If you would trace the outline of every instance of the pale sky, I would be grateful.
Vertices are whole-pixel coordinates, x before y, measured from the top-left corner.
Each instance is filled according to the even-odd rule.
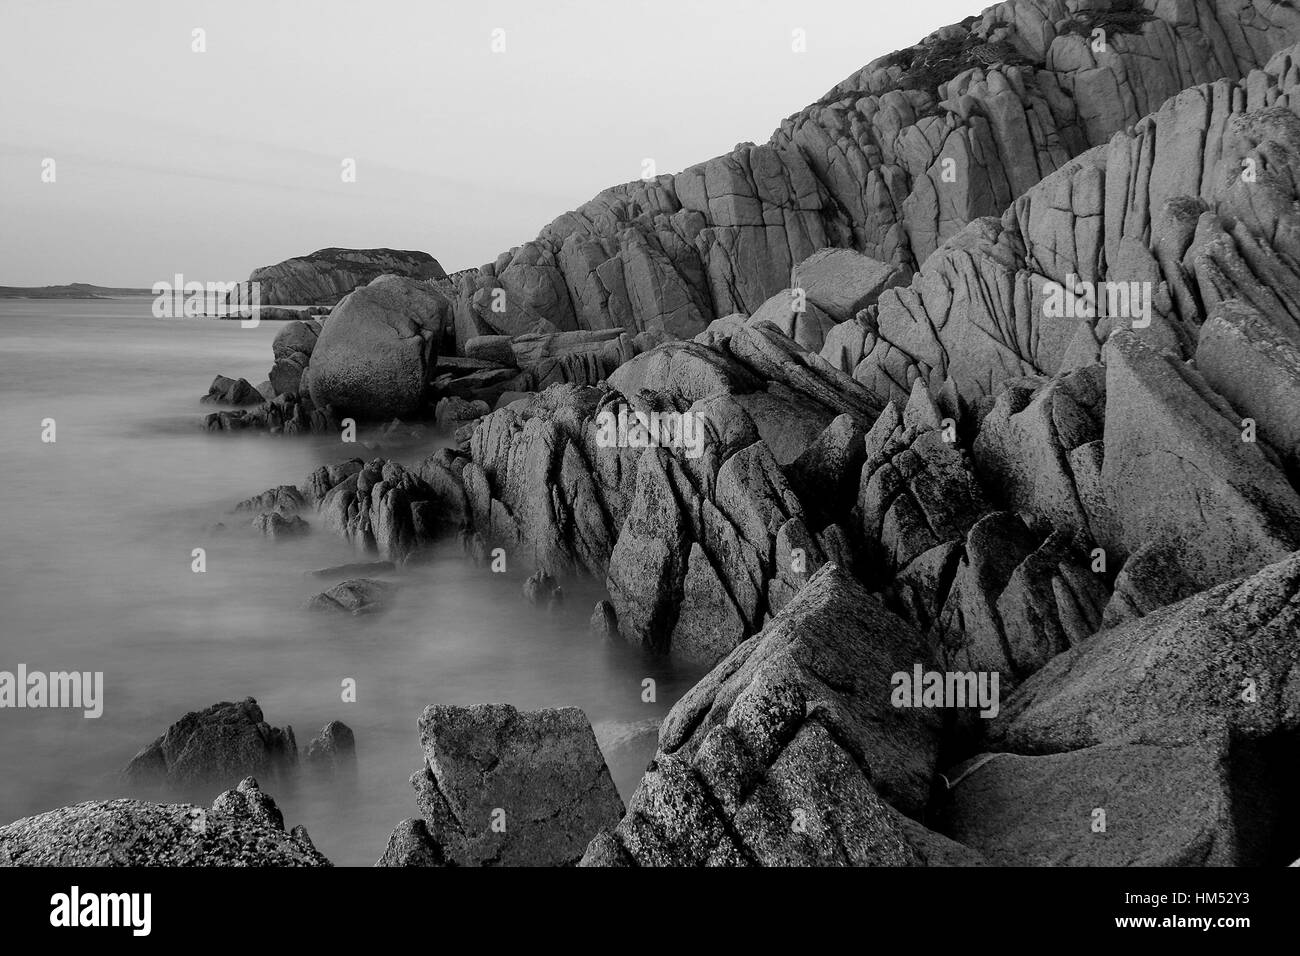
[[[146,287],[177,274],[202,282],[245,279],[252,268],[329,246],[412,248],[432,253],[448,271],[484,264],[609,185],[639,178],[645,158],[666,174],[726,152],[739,142],[765,142],[777,124],[872,59],[980,10],[971,0],[883,3],[878,0],[444,0],[261,0],[0,1],[0,286],[73,283]],[[795,29],[806,31],[806,53],[791,50]],[[356,162],[356,182],[342,182],[342,163]],[[195,28],[205,30],[206,52],[193,52]],[[44,160],[54,159],[54,183],[41,181]],[[505,52],[492,52],[494,30],[504,30]]]

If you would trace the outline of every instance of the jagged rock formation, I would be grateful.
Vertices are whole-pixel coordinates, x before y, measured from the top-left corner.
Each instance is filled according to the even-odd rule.
[[[258,283],[262,305],[273,306],[296,305],[332,305],[356,289],[383,275],[395,275],[418,279],[444,279],[447,275],[437,261],[427,253],[386,249],[354,249],[328,248],[275,264],[254,269],[248,281]]]
[[[128,799],[74,805],[25,818],[0,828],[0,866],[120,867],[125,866],[171,867],[176,866],[331,866],[330,862],[317,850],[301,825],[286,834],[282,813],[251,776],[217,797],[210,810],[186,804],[163,805]]]
[[[1300,13],[1288,4],[1207,0],[1173,6],[1152,4],[1150,14],[1128,15],[1060,0],[1011,0],[940,31],[908,50],[877,59],[779,127],[766,145],[741,144],[732,152],[679,173],[614,187],[547,226],[539,236],[458,280],[453,287],[457,342],[481,335],[620,328],[690,339],[717,317],[754,313],[783,287],[799,285],[791,270],[825,246],[849,248],[909,273],[972,220],[1001,214],[1011,202],[1089,147],[1101,144],[1187,86],[1240,78],[1300,36]],[[1095,27],[1107,30],[1104,49],[1092,46]]]
[[[202,711],[188,713],[167,729],[165,733],[138,753],[124,770],[125,778],[136,783],[180,787],[243,776],[250,773],[265,775],[282,773],[297,764],[297,747],[291,727],[282,729],[269,726],[253,697],[236,703],[222,701]]]
[[[618,827],[595,838],[588,850],[583,865],[917,865],[954,857],[973,863],[978,857],[901,815],[894,806],[918,815],[929,800],[942,722],[933,710],[896,709],[890,706],[890,674],[931,662],[921,634],[885,609],[834,564],[822,569],[760,635],[736,649],[673,708],[661,727],[658,751]]]
[[[1300,519],[1300,96],[1300,12],[1292,4],[1221,2],[1083,7],[1054,0],[1012,0],[872,66],[784,125],[768,146],[750,146],[675,176],[611,190],[484,269],[429,287],[473,357],[452,357],[436,381],[458,444],[409,468],[383,460],[319,470],[302,490],[338,532],[398,562],[455,529],[478,561],[498,545],[530,562],[530,595],[543,603],[574,574],[604,579],[608,596],[592,613],[592,632],[712,670],[664,722],[658,754],[622,821],[590,844],[587,864],[814,863],[1253,864],[1295,859],[1300,839],[1293,817],[1300,672],[1295,645]],[[890,701],[890,675],[913,668],[998,677],[1002,694],[983,715],[941,698],[919,711]],[[467,838],[434,804],[393,833],[387,862],[447,862],[446,844]],[[1100,809],[1114,829],[1092,829]]]
[[[1039,304],[1044,272],[1021,229],[987,222],[1041,181],[1194,83],[1235,83],[1300,36],[1300,10],[1269,0],[1205,0],[1146,8],[1127,0],[1096,8],[1069,0],[1010,0],[872,63],[782,124],[764,146],[748,145],[679,173],[612,187],[482,268],[425,280],[448,318],[449,350],[485,339],[590,334],[617,336],[620,343],[548,356],[527,380],[495,364],[451,394],[495,402],[502,392],[542,389],[556,382],[595,384],[615,363],[667,339],[690,339],[734,314],[770,320],[806,348],[831,350],[826,359],[889,399],[919,374],[936,389],[950,374],[962,395],[988,394],[997,379],[1057,370],[1073,329],[1063,325],[1046,334],[1026,319],[1026,307]],[[340,249],[262,269],[273,288],[316,288],[318,267],[341,296],[379,273],[359,271]],[[1099,176],[1093,176],[1059,201],[1089,221],[1102,214]],[[366,267],[420,279],[427,264],[381,260],[381,250],[362,253]],[[275,394],[291,394],[297,359],[290,358],[271,383]],[[904,282],[942,246],[944,252],[908,287],[875,299],[887,286]],[[1099,261],[1081,237],[1079,276],[1090,279]],[[795,313],[787,309],[786,290],[819,285]],[[397,371],[381,369],[382,377],[405,377],[411,363],[390,358]],[[389,415],[382,402],[354,412],[376,418]],[[1060,217],[1040,216],[1049,229]]]

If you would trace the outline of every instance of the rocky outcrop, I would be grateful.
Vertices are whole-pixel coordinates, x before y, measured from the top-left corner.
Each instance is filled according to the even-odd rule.
[[[248,777],[233,790],[222,793],[208,810],[188,804],[159,804],[127,799],[84,803],[24,818],[0,828],[0,866],[118,867],[233,866],[295,867],[332,865],[315,847],[302,826],[286,834],[282,816],[271,797],[260,790],[256,780]]]
[[[579,860],[590,837],[602,829],[616,825],[624,810],[586,717],[577,707],[523,713],[506,704],[484,704],[471,707],[430,706],[421,715],[419,724],[426,765],[411,778],[423,820],[405,821],[395,831],[378,865],[535,866],[571,865]]]
[[[165,733],[138,753],[123,771],[129,782],[148,785],[164,784],[170,787],[183,787],[241,777],[250,773],[266,776],[282,773],[296,765],[298,754],[292,728],[278,729],[265,722],[261,709],[252,697],[236,703],[222,701],[202,711],[188,713],[167,729]]]
[[[356,748],[354,732],[348,726],[340,721],[334,720],[325,725],[317,736],[308,743],[303,755],[303,763],[310,768],[325,769],[356,768]]]
[[[226,404],[239,406],[260,404],[266,401],[256,387],[243,378],[237,380],[221,375],[217,375],[210,387],[208,393],[200,400],[204,403],[213,404]]]
[[[977,856],[926,830],[894,808],[919,815],[929,799],[943,722],[934,710],[894,708],[890,699],[891,674],[929,666],[930,655],[919,632],[887,611],[854,580],[833,565],[822,569],[763,631],[737,648],[671,709],[660,730],[659,749],[618,827],[592,841],[583,865],[916,865],[949,855],[972,863]]]
[[[1018,753],[1035,754],[1073,751],[1142,734],[1148,739],[1174,742],[1200,738],[1226,727],[1236,739],[1262,742],[1294,734],[1300,727],[1300,648],[1294,638],[1300,631],[1300,551],[1245,578],[1228,582],[1089,638],[1067,654],[1054,658],[1018,690],[993,722],[990,740]]]
[[[434,258],[426,253],[385,249],[354,249],[329,248],[274,264],[253,269],[248,281],[258,283],[261,305],[333,305],[356,289],[366,285],[381,275],[394,275],[420,280],[445,279],[446,273]]]
[[[853,250],[908,275],[970,222],[1001,213],[1035,184],[1194,84],[1239,80],[1300,36],[1300,11],[1268,0],[1202,0],[1127,14],[1054,0],[1011,0],[931,35],[914,47],[877,59],[782,124],[765,145],[748,144],[674,175],[661,175],[611,188],[550,224],[536,237],[453,283],[458,343],[479,336],[614,329],[692,339],[716,319],[736,313],[751,315],[790,285],[792,269],[826,247]],[[998,363],[1003,332],[1017,330],[1014,321],[989,314],[1014,308],[1012,276],[973,283],[971,258],[953,250],[951,263],[935,268],[923,291],[881,303],[881,326],[870,335],[873,372],[862,375],[873,386],[908,386],[907,365],[929,369],[964,350],[982,364]],[[946,330],[933,313],[970,310],[970,320]],[[1030,371],[1018,357],[1002,356],[1009,371]],[[1093,49],[1093,28],[1106,30],[1105,48]],[[1056,372],[1039,357],[1037,370]]]

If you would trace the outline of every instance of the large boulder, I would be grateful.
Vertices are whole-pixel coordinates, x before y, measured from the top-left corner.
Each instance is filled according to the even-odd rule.
[[[188,804],[160,804],[128,799],[83,803],[27,817],[0,828],[0,866],[117,867],[241,866],[308,867],[332,865],[313,845],[305,829],[298,827],[286,834],[282,817],[272,798],[259,789],[256,779],[246,778],[235,789],[222,793],[208,810]]]
[[[308,374],[311,397],[317,406],[329,405],[340,415],[383,420],[409,416],[421,410],[426,399],[432,364],[450,316],[447,297],[425,283],[395,276],[383,276],[350,294],[330,313],[312,353]]]
[[[124,775],[132,783],[157,784],[179,787],[243,777],[248,774],[273,774],[285,771],[297,763],[297,748],[292,728],[279,729],[268,725],[256,701],[251,697],[238,702],[220,702],[202,711],[187,713],[161,736],[138,753],[125,768]]]
[[[588,720],[580,709],[569,708],[522,712],[507,704],[485,704],[468,707],[429,706],[418,721],[427,766],[411,778],[423,819],[423,828],[407,820],[396,830],[380,865],[445,862],[460,866],[551,866],[576,864],[593,835],[618,823],[624,809]]]

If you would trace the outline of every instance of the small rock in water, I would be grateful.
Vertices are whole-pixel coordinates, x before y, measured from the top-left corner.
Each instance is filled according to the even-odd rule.
[[[292,485],[281,485],[242,501],[234,508],[238,512],[258,512],[262,513],[275,511],[287,515],[294,513],[306,505],[306,501],[298,488]]]
[[[310,525],[298,515],[286,516],[278,512],[266,512],[258,515],[252,522],[252,526],[258,530],[263,536],[276,540],[298,537],[310,531]]]
[[[237,380],[221,375],[217,375],[209,389],[209,393],[200,400],[205,403],[218,403],[242,406],[262,404],[265,400],[260,391],[246,380],[241,378]]]
[[[619,632],[616,612],[610,601],[606,600],[597,601],[590,620],[590,631],[592,636],[607,641],[613,641],[619,638]]]
[[[554,577],[545,571],[538,571],[532,575],[524,582],[523,589],[524,596],[534,605],[544,604],[551,606],[563,602],[563,592],[562,588]]]
[[[348,765],[355,766],[356,758],[354,733],[348,726],[340,721],[335,720],[328,723],[308,745],[304,754],[304,763],[317,768],[337,769]]]
[[[397,585],[369,578],[359,578],[345,581],[311,598],[305,606],[310,610],[346,611],[354,615],[373,613],[386,609],[391,598],[397,589]]]
[[[252,697],[239,702],[221,702],[199,712],[188,713],[133,758],[124,771],[125,778],[134,783],[185,786],[212,781],[220,781],[254,772],[261,774],[279,772],[297,763],[297,749],[292,727],[280,729],[267,724],[257,703]]]

